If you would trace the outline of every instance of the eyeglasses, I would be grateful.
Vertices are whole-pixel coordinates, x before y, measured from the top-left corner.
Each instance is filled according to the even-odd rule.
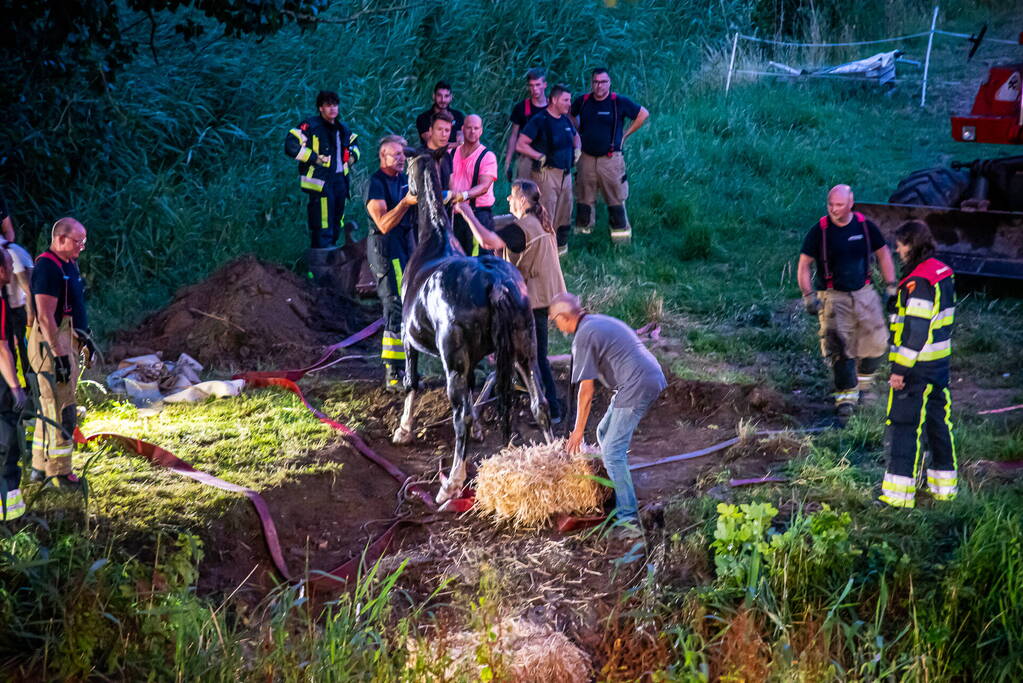
[[[80,248],[84,248],[88,239],[86,238],[79,240],[69,235],[64,236],[71,241]]]

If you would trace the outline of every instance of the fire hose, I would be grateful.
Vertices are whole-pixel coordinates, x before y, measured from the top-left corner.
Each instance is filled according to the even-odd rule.
[[[253,505],[261,524],[264,539],[276,570],[288,582],[298,582],[302,577],[290,570],[284,558],[277,530],[267,503],[259,493],[249,488],[234,484],[197,469],[168,450],[137,438],[111,433],[97,433],[85,437],[77,428],[74,435],[76,443],[85,444],[94,441],[112,441],[147,460],[151,465],[168,469],[176,474],[222,490],[245,495]],[[380,318],[366,328],[327,348],[319,360],[303,369],[243,373],[234,377],[254,387],[277,387],[292,391],[319,420],[341,433],[359,453],[380,467],[398,482],[402,489],[419,497],[431,511],[437,507],[428,492],[395,465],[372,450],[358,434],[342,423],[330,418],[311,404],[296,383],[304,375],[330,365],[329,359],[337,351],[364,340],[374,334],[384,324]],[[382,556],[401,526],[416,522],[406,519],[397,519],[381,534],[371,541],[362,555],[354,558],[329,571],[312,570],[306,582],[311,588],[342,588],[357,575],[364,563],[373,563]]]

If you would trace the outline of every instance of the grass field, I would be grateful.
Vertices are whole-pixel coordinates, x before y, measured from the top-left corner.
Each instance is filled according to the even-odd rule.
[[[931,10],[925,4],[869,2],[848,10],[839,24],[838,4],[702,3],[517,3],[424,3],[397,17],[367,18],[348,28],[322,26],[311,38],[288,32],[256,44],[220,39],[201,51],[176,50],[171,35],[159,35],[160,63],[143,54],[122,79],[112,105],[120,138],[152,143],[119,147],[83,170],[63,200],[91,229],[84,261],[96,326],[106,333],[134,323],[167,301],[172,291],[245,252],[292,264],[305,246],[303,202],[281,148],[286,130],[304,116],[321,84],[342,92],[342,116],[365,136],[359,182],[375,167],[373,139],[386,132],[406,132],[440,76],[455,82],[457,108],[484,113],[489,143],[498,146],[523,67],[543,62],[556,80],[584,88],[588,67],[610,65],[617,89],[649,107],[653,116],[627,148],[634,244],[615,250],[601,231],[575,239],[564,263],[566,280],[593,308],[638,324],[657,318],[674,344],[661,361],[680,377],[721,382],[759,382],[812,405],[827,402],[828,374],[817,356],[815,326],[800,309],[793,267],[802,236],[822,212],[828,187],[846,181],[863,200],[882,200],[907,172],[948,161],[1006,154],[1006,150],[957,146],[948,135],[948,112],[966,107],[989,62],[1019,57],[1019,48],[989,44],[968,64],[963,40],[936,39],[927,108],[909,81],[887,96],[868,86],[740,80],[724,95],[730,32],[774,21],[806,39],[853,40],[925,30]],[[665,530],[651,561],[601,628],[626,646],[606,651],[598,680],[700,680],[1011,681],[1023,678],[1023,491],[1017,481],[987,480],[970,463],[1023,458],[1021,413],[982,417],[977,410],[1023,402],[1023,330],[1020,300],[965,289],[958,307],[953,370],[958,442],[966,489],[955,502],[899,513],[872,506],[883,471],[883,415],[880,405],[860,413],[845,430],[806,437],[803,454],[785,465],[786,483],[737,491],[728,505],[708,495],[680,496],[665,504]],[[90,482],[88,500],[40,495],[27,524],[0,529],[0,666],[23,680],[446,680],[437,662],[409,661],[407,639],[427,642],[443,610],[394,588],[407,568],[365,577],[355,589],[322,606],[294,587],[280,586],[255,606],[195,589],[212,519],[239,519],[245,502],[224,493],[211,494],[106,448],[75,456]],[[336,441],[290,394],[266,390],[229,401],[170,407],[158,417],[140,421],[132,407],[106,398],[90,400],[86,431],[119,431],[163,445],[200,468],[261,491],[341,469],[309,458]],[[943,10],[942,27],[968,33],[987,20],[1001,39],[1023,7],[963,4]],[[468,626],[488,628],[501,605],[500,582],[481,580],[476,594],[449,606]],[[366,400],[352,385],[316,386],[325,411],[360,429]],[[501,27],[470,61],[447,30],[453,18],[469,27]],[[865,55],[742,51],[738,63],[828,61]],[[502,663],[485,638],[477,653],[481,680],[502,680]],[[921,58],[924,43],[906,44],[907,56]],[[57,212],[58,198],[37,205]]]

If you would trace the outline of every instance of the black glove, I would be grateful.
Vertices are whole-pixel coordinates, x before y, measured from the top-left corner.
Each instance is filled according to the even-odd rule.
[[[70,382],[71,376],[71,363],[69,355],[62,355],[56,357],[54,361],[54,370],[55,378],[57,383],[66,383]]]
[[[540,157],[532,161],[532,170],[538,173],[542,171],[545,163],[546,159],[545,155],[541,155]]]
[[[822,308],[822,303],[816,292],[812,292],[803,296],[803,302],[807,314],[813,316],[817,316]]]
[[[897,294],[897,290],[893,287],[888,287],[886,290],[885,303],[885,309],[888,315],[897,315],[898,311],[897,304],[898,299]]]
[[[27,401],[26,393],[22,387],[19,385],[10,389],[12,396],[13,412],[20,414],[25,408]]]

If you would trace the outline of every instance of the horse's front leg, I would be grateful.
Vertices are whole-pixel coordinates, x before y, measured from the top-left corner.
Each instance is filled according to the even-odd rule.
[[[405,445],[412,443],[413,439],[415,404],[420,378],[418,374],[418,351],[406,342],[405,348],[406,360],[406,371],[404,381],[404,386],[406,394],[401,420],[392,437],[392,444]]]
[[[467,476],[465,454],[466,450],[467,434],[472,423],[473,415],[467,379],[459,369],[449,368],[447,372],[447,392],[452,407],[455,442],[454,456],[449,476],[440,475],[441,487],[435,499],[440,506],[449,500],[460,496]]]

